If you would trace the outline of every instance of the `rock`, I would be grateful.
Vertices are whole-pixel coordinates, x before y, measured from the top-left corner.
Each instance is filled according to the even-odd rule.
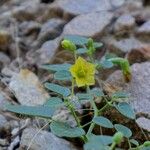
[[[122,31],[126,32],[124,31],[128,32],[132,30],[135,24],[135,18],[133,17],[129,14],[124,14],[118,18],[114,26],[114,30],[116,30],[113,32],[124,32]]]
[[[6,51],[8,47],[11,37],[9,32],[5,30],[0,30],[0,51]]]
[[[65,25],[64,30],[62,34],[65,35],[77,35],[89,37],[94,37],[98,36],[98,37],[103,33],[105,28],[109,25],[113,17],[113,14],[105,11],[101,11],[103,12],[91,13],[80,15],[76,17],[67,24]]]
[[[113,7],[117,8],[122,6],[125,2],[125,0],[111,0],[111,3]]]
[[[1,52],[0,52],[0,70],[5,66],[9,64],[10,63],[10,59],[5,53]]]
[[[119,88],[125,91],[131,95],[129,99],[130,104],[131,104],[134,109],[136,113],[150,114],[150,93],[149,95],[150,91],[150,62],[147,62],[139,64],[137,63],[131,66],[132,74],[132,79],[130,83],[126,84],[124,81],[121,71],[117,71],[112,74],[107,80],[106,83],[110,83],[109,84]]]
[[[36,64],[37,66],[41,66],[40,65],[52,62],[52,61],[57,50],[59,46],[60,39],[59,37],[53,40],[48,41],[43,44],[39,50],[35,51],[29,51],[31,52],[27,53],[27,56],[26,56],[28,60],[29,63],[32,64]]]
[[[40,17],[43,12],[44,14],[45,9],[45,5],[40,5],[37,3],[35,2],[34,4],[34,1],[28,1],[26,2],[19,7],[16,6],[12,11],[12,18],[13,16],[16,20],[20,21],[33,20],[39,19],[37,18]]]
[[[64,20],[59,19],[55,18],[48,20],[47,22],[43,24],[37,40],[37,42],[38,44],[36,45],[40,46],[45,42],[49,40],[55,39],[57,37],[61,34],[62,30],[63,27],[65,23]]]
[[[21,150],[21,148],[26,147],[28,147],[31,143],[31,145],[30,149],[35,150],[77,150],[77,148],[75,148],[72,144],[67,141],[63,139],[61,139],[57,137],[51,133],[46,131],[40,131],[39,133],[39,129],[32,128],[28,128],[24,130],[21,138],[21,141],[19,150]],[[32,140],[34,136],[35,135],[36,135],[37,133],[37,136],[33,139],[35,140]]]
[[[2,127],[3,128],[5,124],[6,122],[7,124],[7,122],[6,118],[2,115],[0,113],[0,131]]]
[[[39,81],[38,77],[32,72],[26,69],[22,69],[19,74],[17,74],[13,75],[9,84],[9,88],[14,92],[16,97],[20,104],[25,105],[31,106],[40,105],[44,104],[49,97],[48,93],[45,91],[43,87]]]
[[[137,119],[136,122],[140,127],[148,131],[149,133],[150,131],[150,120],[144,117],[141,117]]]
[[[41,24],[37,22],[33,21],[26,21],[22,22],[19,26],[19,28],[23,35],[28,35],[34,32],[39,33],[39,32],[41,28]]]
[[[139,49],[143,47],[144,45],[143,43],[133,37],[128,38],[119,40],[118,41],[114,39],[109,39],[111,40],[107,41],[109,51],[115,53],[119,56],[124,56],[124,54],[125,54],[132,51],[134,49]]]
[[[4,106],[7,104],[9,104],[8,100],[4,97],[1,91],[0,92],[0,112],[4,110]]]
[[[144,45],[146,46],[142,45],[144,46],[140,48],[140,47],[136,49],[134,49],[128,53],[127,52],[126,58],[129,60],[130,64],[143,62],[146,61],[150,60],[150,45]]]
[[[149,41],[150,37],[150,20],[146,22],[139,28],[138,27],[137,34],[140,38],[141,39],[149,42],[150,40]]]
[[[52,4],[51,4],[49,9],[47,13],[47,17],[50,16],[54,15],[55,16],[60,16],[65,19],[67,20],[73,18],[75,16],[79,15],[93,12],[97,12],[99,11],[101,12],[106,10],[110,10],[112,7],[109,0],[78,0],[74,1],[70,0],[57,0]]]

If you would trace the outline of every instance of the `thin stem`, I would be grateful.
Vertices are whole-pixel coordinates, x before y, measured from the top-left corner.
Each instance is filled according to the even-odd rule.
[[[91,121],[87,123],[82,126],[82,128],[86,127],[87,126],[93,122]]]
[[[74,56],[75,62],[77,59],[77,55],[75,50],[74,52]]]
[[[75,81],[73,77],[72,79],[72,83],[71,92],[71,96],[74,96],[74,91]]]
[[[129,149],[133,148],[131,146],[131,142],[130,144],[129,137],[127,140],[129,145]]]
[[[110,148],[110,150],[114,150],[114,149],[116,145],[116,144],[117,143],[113,142]]]
[[[97,117],[98,115],[98,110],[96,105],[93,99],[91,99],[90,102],[94,110],[94,117]],[[91,124],[86,135],[87,139],[89,136],[92,132],[94,128],[95,124],[94,122],[92,123]],[[87,88],[87,92],[90,93],[90,89],[88,85]]]

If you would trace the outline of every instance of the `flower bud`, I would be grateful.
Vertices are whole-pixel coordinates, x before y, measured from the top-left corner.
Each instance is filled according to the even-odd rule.
[[[115,133],[113,137],[113,141],[117,144],[120,144],[122,140],[123,136],[124,135],[120,132],[116,132],[118,133]]]
[[[143,145],[146,147],[150,147],[150,141],[145,141]]]
[[[73,52],[77,49],[76,48],[75,44],[68,40],[63,40],[61,43],[62,47],[66,50],[68,50]]]

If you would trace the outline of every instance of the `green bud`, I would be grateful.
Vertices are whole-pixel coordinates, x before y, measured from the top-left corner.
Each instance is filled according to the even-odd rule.
[[[76,51],[76,47],[74,43],[68,40],[63,40],[61,43],[62,47],[66,50],[72,51],[72,52]]]
[[[120,144],[122,140],[123,136],[124,135],[120,132],[116,132],[118,133],[115,133],[113,137],[113,141],[117,144]]]
[[[146,147],[149,147],[150,145],[150,141],[145,141],[143,145]]]

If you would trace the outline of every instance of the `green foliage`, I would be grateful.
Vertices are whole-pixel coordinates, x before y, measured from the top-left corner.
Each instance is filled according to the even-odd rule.
[[[68,71],[71,65],[72,64],[65,63],[63,64],[59,64],[45,65],[44,65],[40,67],[46,70],[55,72],[60,71]]]
[[[69,126],[67,123],[54,121],[50,124],[50,128],[52,132],[53,133],[58,136],[61,137],[72,137],[70,138],[76,137],[80,137],[85,134],[85,132],[82,128],[78,127],[74,127],[74,128]]]
[[[50,90],[63,96],[64,97],[66,97],[70,95],[71,93],[71,91],[67,88],[56,84],[50,83],[45,83],[45,87],[49,90]]]
[[[38,117],[47,118],[51,118],[53,115],[55,109],[53,108],[52,108],[45,106],[26,106],[20,105],[22,106],[16,105],[6,105],[5,108],[10,111],[16,113],[25,115]]]
[[[129,141],[130,146],[134,146],[133,150],[134,148],[146,150],[149,146],[149,141],[147,141],[141,146],[135,139],[131,139],[132,131],[124,125],[120,124],[118,119],[118,124],[113,124],[113,120],[109,120],[109,119],[103,116],[103,114],[110,110],[112,116],[113,114],[112,108],[117,109],[122,115],[122,119],[126,119],[126,117],[129,119],[135,120],[135,113],[131,106],[126,101],[130,96],[125,92],[121,91],[117,91],[112,94],[107,94],[103,88],[103,82],[99,81],[99,76],[101,69],[108,69],[114,67],[115,65],[120,66],[125,80],[128,83],[131,79],[131,71],[128,60],[123,58],[118,57],[115,55],[110,53],[106,53],[101,60],[96,60],[95,57],[96,50],[101,50],[103,44],[99,42],[94,42],[93,39],[79,36],[75,35],[67,35],[61,43],[62,47],[69,52],[73,53],[75,62],[76,64],[77,57],[81,55],[85,57],[81,63],[85,62],[92,65],[94,67],[89,68],[93,74],[92,79],[86,78],[92,87],[87,86],[85,87],[77,88],[77,81],[72,77],[77,76],[79,72],[81,76],[83,73],[85,76],[78,79],[83,80],[78,82],[84,82],[86,75],[86,71],[88,68],[84,70],[81,64],[81,68],[75,68],[73,72],[75,74],[74,76],[70,70],[72,64],[65,63],[63,64],[56,64],[44,65],[40,67],[54,74],[53,79],[54,79],[53,83],[46,82],[45,86],[50,92],[55,97],[51,97],[41,106],[30,106],[8,105],[6,106],[6,110],[17,113],[29,116],[40,117],[44,118],[51,119],[50,128],[52,133],[59,137],[76,138],[80,138],[84,143],[84,150],[120,150],[124,148],[121,142],[124,136]],[[77,126],[72,127],[67,123],[60,120],[55,120],[53,116],[56,110],[62,108],[60,107],[66,108],[73,117],[76,122]],[[103,128],[110,128],[106,130],[116,131],[115,135],[94,135],[93,132],[94,128],[100,126],[101,133],[103,133]],[[82,125],[81,119],[85,115],[93,117],[89,121]],[[81,104],[86,103],[90,106],[88,108],[82,109]],[[82,115],[79,117],[77,112],[83,112],[83,116]],[[67,86],[63,86],[64,84],[69,83]],[[117,148],[118,144],[121,148]]]
[[[132,135],[132,131],[127,127],[123,125],[119,124],[115,124],[114,126],[117,131],[122,133],[126,138],[130,138]]]
[[[126,102],[122,102],[117,104],[116,103],[115,107],[120,113],[127,117],[131,119],[135,119],[135,113],[131,106],[127,103]]]
[[[98,116],[98,117],[93,118],[93,122],[96,123],[96,124],[106,128],[113,128],[113,125],[110,120],[102,116]]]

